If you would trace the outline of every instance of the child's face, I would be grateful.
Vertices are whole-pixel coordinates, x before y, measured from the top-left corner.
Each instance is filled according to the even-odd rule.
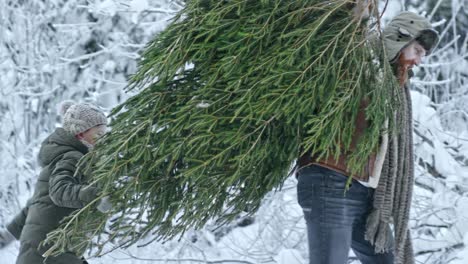
[[[107,126],[105,125],[100,125],[91,128],[86,131],[79,134],[78,133],[78,138],[83,139],[92,145],[95,145],[97,140],[104,135],[107,131]]]

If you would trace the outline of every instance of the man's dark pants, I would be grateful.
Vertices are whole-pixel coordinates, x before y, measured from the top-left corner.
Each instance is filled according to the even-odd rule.
[[[347,177],[337,172],[320,166],[313,165],[300,169],[298,173],[298,201],[303,209],[308,232],[309,252],[310,264],[347,264],[349,250],[351,247],[362,264],[393,264],[393,252],[376,254],[372,245],[364,239],[366,219],[371,210],[374,190],[363,185],[353,179],[350,189],[344,193]]]

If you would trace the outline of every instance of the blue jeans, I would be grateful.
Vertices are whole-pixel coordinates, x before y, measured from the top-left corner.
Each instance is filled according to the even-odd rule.
[[[344,193],[347,176],[323,167],[313,165],[301,169],[298,173],[298,183],[297,190],[299,203],[303,209],[308,232],[309,252],[309,264],[347,264],[349,251],[351,247],[362,264],[393,264],[393,251],[379,254],[375,253],[374,248],[364,237],[365,231],[366,219],[371,209],[374,189],[366,187],[353,179],[350,189]]]

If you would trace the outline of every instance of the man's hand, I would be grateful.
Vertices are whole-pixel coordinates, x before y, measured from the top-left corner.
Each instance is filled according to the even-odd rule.
[[[15,237],[6,229],[1,229],[0,232],[0,249],[4,248],[5,247],[15,240]]]
[[[353,9],[353,12],[356,20],[361,21],[361,20],[366,21],[370,16],[370,11],[372,7],[371,4],[372,4],[370,0],[357,0],[355,5]]]

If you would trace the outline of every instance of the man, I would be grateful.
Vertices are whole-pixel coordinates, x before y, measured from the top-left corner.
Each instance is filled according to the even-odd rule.
[[[392,19],[383,31],[383,35],[386,53],[395,71],[395,76],[403,90],[402,103],[396,114],[401,122],[396,135],[382,134],[380,149],[368,159],[368,163],[362,175],[352,175],[351,187],[344,195],[344,190],[350,171],[347,165],[349,153],[344,153],[336,161],[332,156],[321,160],[316,159],[307,153],[298,159],[298,201],[304,212],[308,231],[310,264],[346,264],[350,247],[363,264],[391,264],[395,263],[412,264],[414,260],[408,224],[413,182],[413,161],[411,103],[408,82],[412,68],[420,63],[422,58],[431,52],[438,40],[438,35],[425,18],[410,12],[403,12]],[[357,117],[355,134],[351,146],[351,152],[367,126],[364,104]],[[393,223],[393,230],[388,224]]]
[[[38,264],[44,261],[43,253],[47,251],[48,246],[38,246],[46,237],[47,233],[57,228],[61,220],[77,209],[81,208],[99,197],[99,190],[95,187],[87,185],[90,175],[85,175],[83,171],[77,168],[77,164],[81,157],[93,148],[98,138],[105,134],[106,130],[107,119],[104,113],[94,105],[83,103],[64,102],[61,107],[61,113],[63,117],[63,127],[57,129],[43,141],[38,157],[42,169],[36,184],[33,197],[29,200],[26,207],[8,224],[6,229],[0,231],[0,249],[18,238],[21,243],[19,255],[16,264]],[[50,257],[44,263],[49,264],[82,264],[88,262],[70,253],[65,253],[55,257]],[[104,213],[110,209],[111,205],[107,198],[102,198],[97,209]]]

